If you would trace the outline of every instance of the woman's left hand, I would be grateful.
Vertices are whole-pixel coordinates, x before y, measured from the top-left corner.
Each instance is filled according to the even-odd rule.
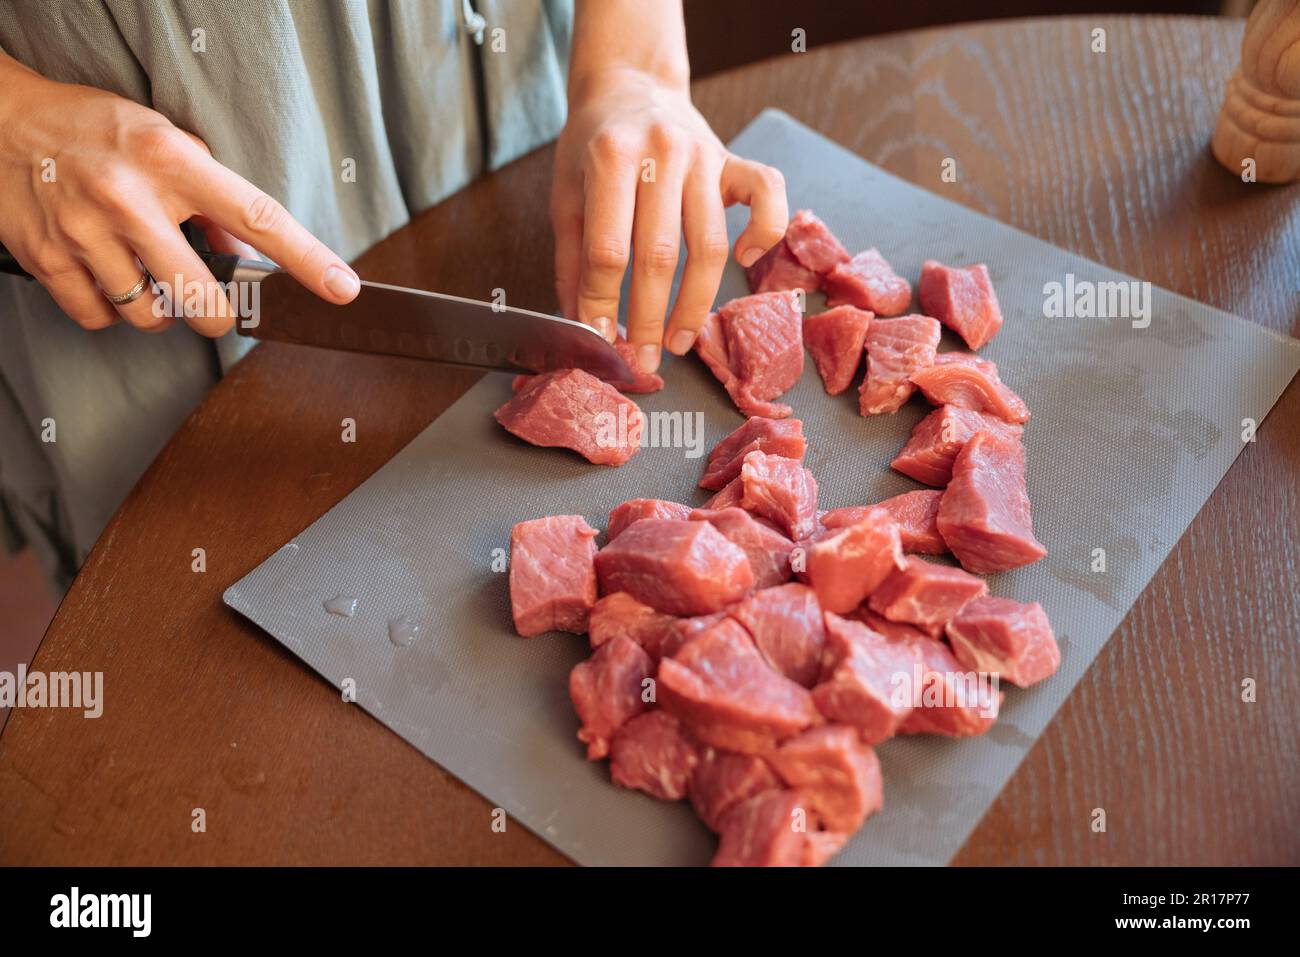
[[[632,272],[628,311],[628,335],[642,372],[653,372],[659,364],[661,345],[678,355],[688,352],[715,299],[729,250],[724,208],[740,201],[751,208],[749,223],[736,242],[735,258],[747,267],[784,236],[788,215],[784,182],[779,170],[730,154],[691,103],[689,89],[634,69],[616,68],[589,75],[571,89],[569,117],[558,141],[550,209],[556,237],[556,288],[564,315],[591,325],[612,341],[616,331],[621,283],[630,259]],[[687,257],[676,301],[667,315],[681,236],[685,236]]]

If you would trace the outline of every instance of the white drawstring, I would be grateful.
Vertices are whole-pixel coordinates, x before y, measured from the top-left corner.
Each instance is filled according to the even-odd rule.
[[[486,19],[474,9],[471,0],[462,0],[462,26],[466,33],[472,36],[476,44],[482,45],[484,41],[484,33],[487,23]]]

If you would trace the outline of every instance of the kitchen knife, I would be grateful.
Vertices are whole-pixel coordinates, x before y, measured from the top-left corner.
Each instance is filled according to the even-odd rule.
[[[321,299],[273,265],[229,255],[198,251],[218,283],[237,284],[229,289],[239,315],[235,328],[240,336],[341,350],[404,356],[461,366],[531,372],[577,367],[616,385],[633,381],[633,372],[618,351],[590,326],[550,315],[433,292],[362,280],[358,297],[342,307]],[[0,246],[0,272],[32,278],[4,248]]]

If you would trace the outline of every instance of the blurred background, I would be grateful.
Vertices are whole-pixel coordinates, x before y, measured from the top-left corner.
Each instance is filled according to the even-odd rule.
[[[1254,0],[984,0],[913,0],[903,5],[867,0],[683,0],[693,75],[697,78],[791,51],[791,20],[806,31],[807,49],[875,34],[940,26],[951,23],[1019,17],[1106,14],[1192,15],[1246,18],[1254,5]],[[50,594],[36,561],[29,552],[9,556],[0,548],[0,670],[13,672],[20,663],[29,663],[56,608],[56,597]],[[7,709],[0,709],[0,731],[8,718]]]

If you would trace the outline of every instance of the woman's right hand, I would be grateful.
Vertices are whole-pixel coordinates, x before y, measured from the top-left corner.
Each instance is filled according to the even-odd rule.
[[[222,335],[236,318],[212,276],[178,227],[192,217],[203,226],[214,249],[230,253],[242,241],[266,255],[316,294],[336,304],[352,300],[360,289],[355,272],[265,193],[214,160],[201,140],[179,129],[158,112],[92,87],[48,81],[0,52],[0,241],[74,320],[87,329],[101,329],[122,318],[141,330],[160,331],[171,324],[172,309],[157,307],[151,289],[129,304],[114,308],[105,295],[129,291],[141,279],[141,265],[165,288],[173,288],[179,275],[187,293],[201,288],[204,295],[180,300],[209,307],[182,310],[188,324],[206,336]]]

